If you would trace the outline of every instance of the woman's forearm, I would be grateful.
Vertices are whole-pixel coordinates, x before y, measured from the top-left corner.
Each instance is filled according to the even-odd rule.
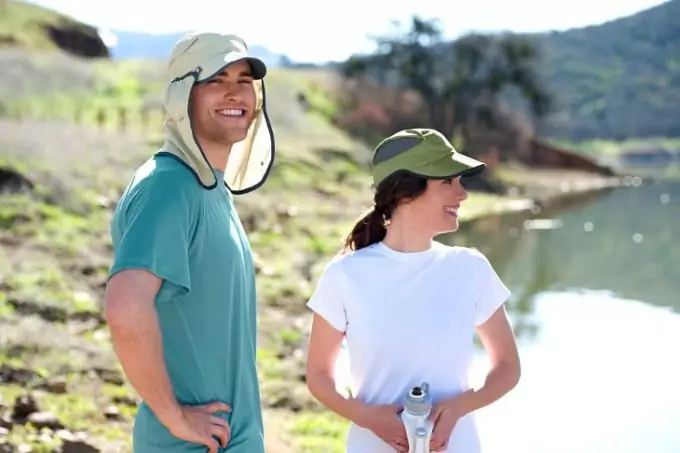
[[[322,404],[330,410],[344,418],[360,426],[365,427],[365,419],[366,405],[357,399],[344,397],[336,389],[335,381],[331,378],[325,375],[315,375],[307,377],[307,386],[312,395]]]
[[[478,389],[473,389],[457,397],[462,416],[491,404],[501,398],[516,386],[519,380],[520,374],[520,369],[519,365],[511,362],[501,362],[490,370],[482,386]]]

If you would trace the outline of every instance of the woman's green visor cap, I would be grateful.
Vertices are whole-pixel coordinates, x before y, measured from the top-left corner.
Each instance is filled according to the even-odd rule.
[[[387,177],[397,172],[404,172],[430,179],[448,179],[461,176],[466,177],[477,175],[487,167],[484,163],[458,152],[444,135],[434,129],[414,128],[400,131],[381,141],[374,150],[372,162],[372,173],[375,187]]]

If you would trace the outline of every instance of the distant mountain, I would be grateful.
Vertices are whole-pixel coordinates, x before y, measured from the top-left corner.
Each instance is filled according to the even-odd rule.
[[[105,34],[111,36],[106,40],[111,42],[110,51],[112,58],[117,59],[153,59],[155,60],[168,58],[174,45],[186,32],[182,32],[163,34],[151,34],[145,33],[113,30]],[[250,52],[255,56],[262,59],[269,67],[287,66],[291,62],[286,56],[272,52],[262,46],[250,44],[249,48]]]
[[[595,138],[624,139],[630,137],[680,137],[680,0],[672,0],[636,14],[599,25],[565,31],[530,35],[543,51],[544,61],[540,68],[549,86],[558,97],[559,109],[546,123],[543,133],[554,138],[577,140]]]
[[[518,34],[534,42],[543,57],[536,69],[555,99],[555,107],[551,115],[544,119],[538,130],[539,136],[564,141],[581,141],[593,139],[623,140],[631,138],[680,137],[680,0],[671,0],[638,13],[597,25],[557,32]],[[438,60],[455,65],[451,50],[454,40],[437,44],[433,50]],[[523,110],[524,105],[512,89],[502,96],[511,105]]]

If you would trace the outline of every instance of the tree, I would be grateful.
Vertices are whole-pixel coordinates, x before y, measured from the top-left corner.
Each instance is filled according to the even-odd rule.
[[[427,111],[430,125],[451,138],[457,137],[465,142],[469,134],[467,128],[471,123],[480,123],[492,128],[499,124],[501,99],[509,88],[514,87],[519,98],[527,103],[534,120],[538,120],[549,112],[553,99],[543,88],[535,69],[540,57],[539,52],[529,40],[513,34],[493,35],[470,34],[450,43],[444,42],[438,22],[425,20],[413,15],[409,31],[374,38],[378,47],[375,53],[367,56],[353,56],[341,67],[346,78],[369,77],[381,83],[403,90],[411,90],[418,93]]]

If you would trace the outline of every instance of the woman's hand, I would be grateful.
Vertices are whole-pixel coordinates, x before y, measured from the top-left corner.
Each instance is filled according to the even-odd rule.
[[[405,428],[399,414],[403,407],[399,404],[393,404],[391,405],[379,405],[367,406],[363,416],[364,421],[361,425],[370,430],[378,437],[401,453],[408,453],[409,447]]]
[[[452,398],[443,400],[437,403],[433,408],[430,417],[434,424],[433,431],[431,437],[430,448],[432,452],[442,452],[446,450],[452,432],[457,422],[463,415],[462,398],[464,394]]]

